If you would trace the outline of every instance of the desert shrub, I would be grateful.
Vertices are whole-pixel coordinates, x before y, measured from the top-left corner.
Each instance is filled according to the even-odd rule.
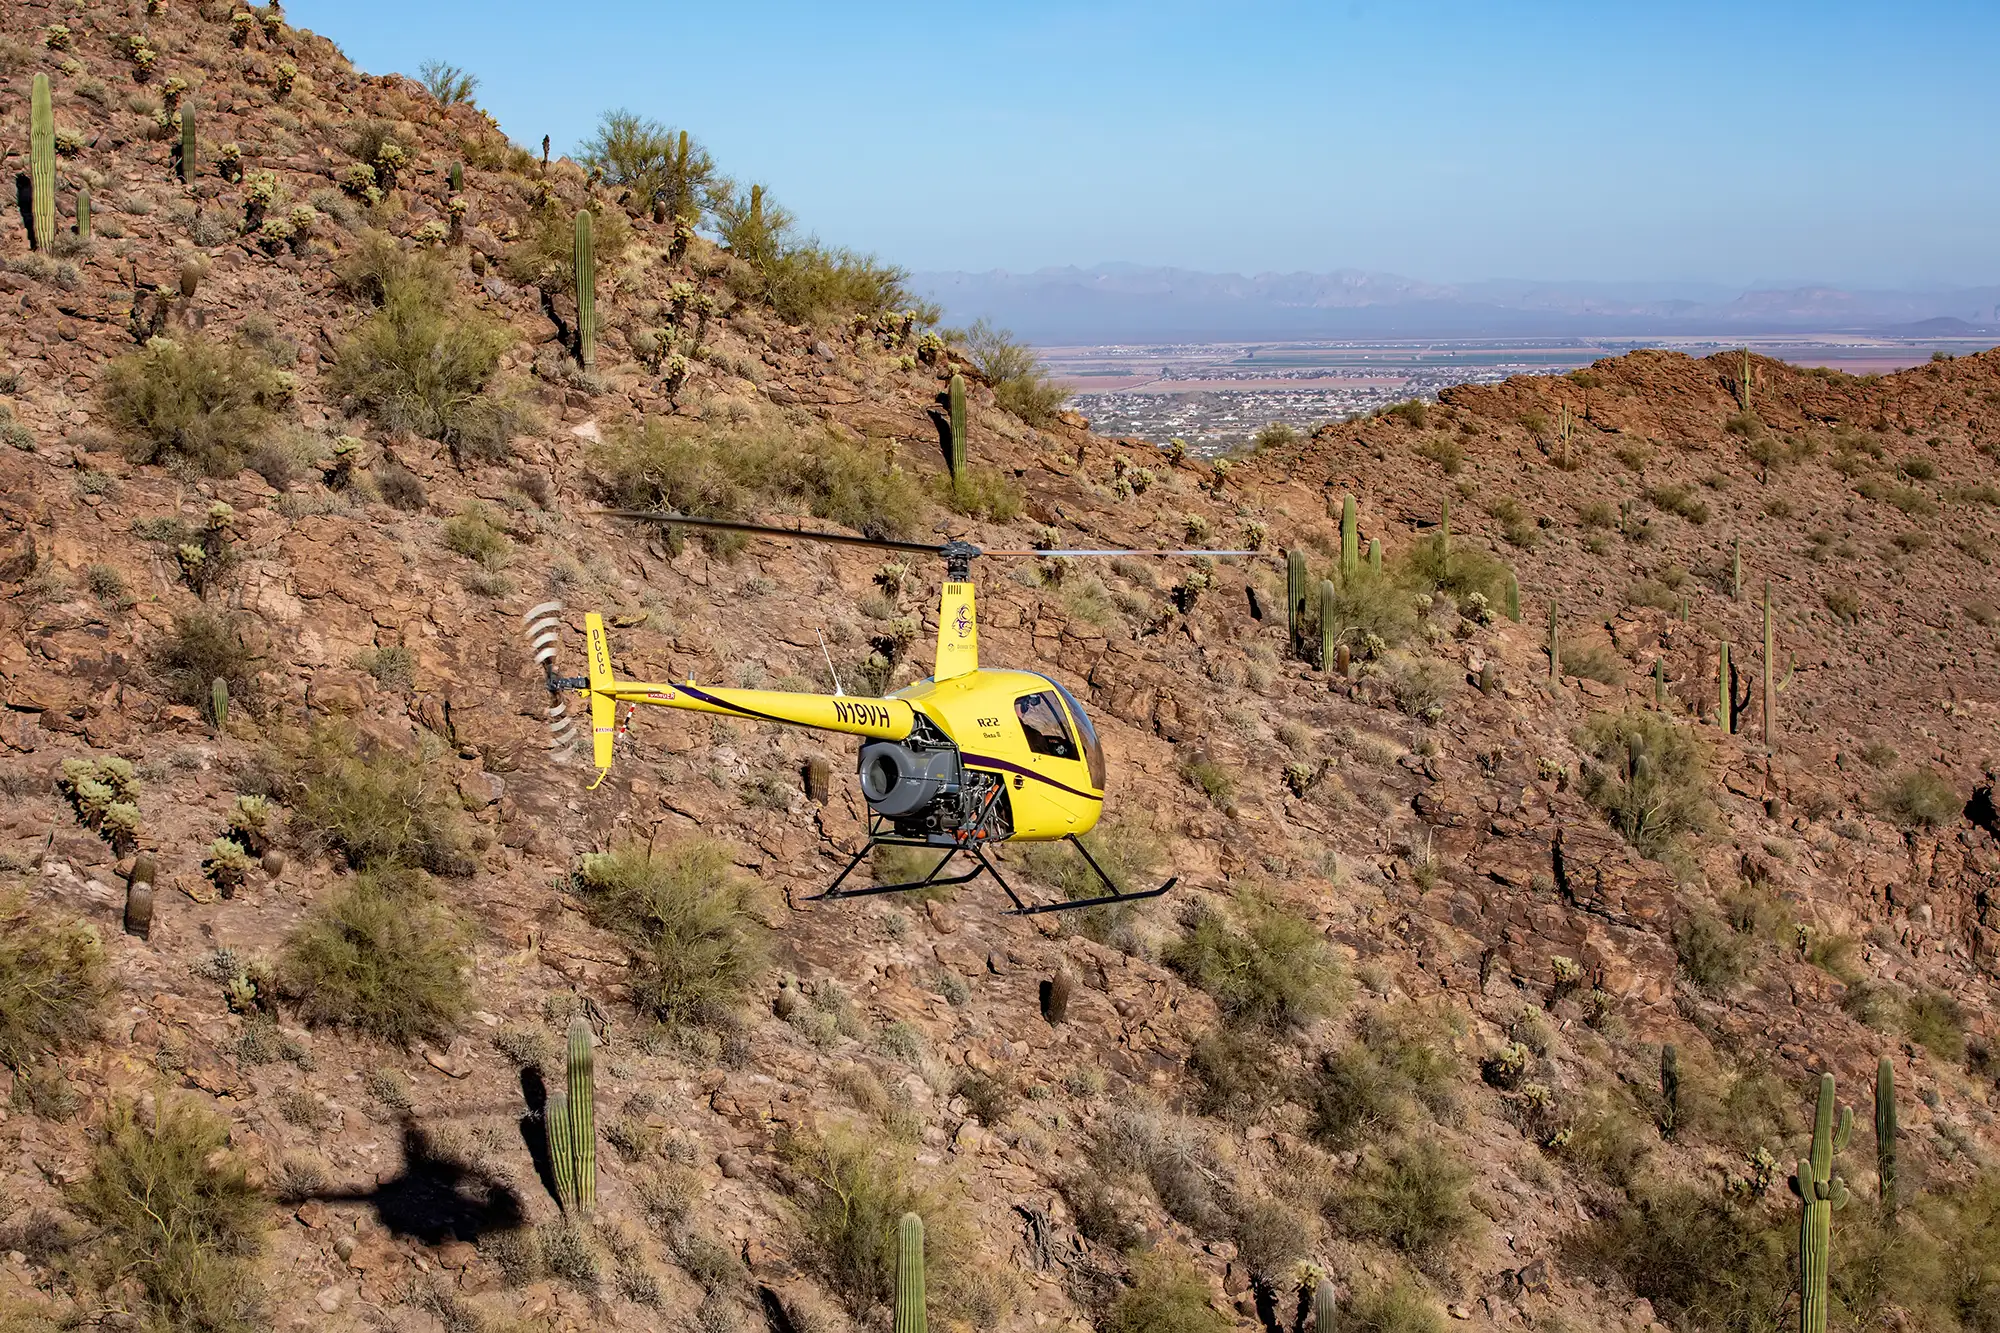
[[[1842,587],[1828,590],[1823,596],[1824,605],[1836,619],[1845,623],[1856,623],[1860,617],[1861,601],[1859,594],[1851,588]]]
[[[1568,1259],[1582,1270],[1620,1278],[1633,1292],[1652,1301],[1660,1313],[1680,1328],[1729,1333],[1761,1333],[1773,1327],[1776,1308],[1791,1282],[1786,1237],[1797,1228],[1790,1216],[1687,1184],[1660,1188],[1638,1202],[1571,1234],[1563,1243]]]
[[[1697,525],[1705,524],[1711,515],[1708,506],[1690,486],[1663,484],[1645,489],[1645,497],[1656,507],[1664,511],[1678,515]]]
[[[1464,449],[1455,439],[1447,435],[1436,434],[1425,437],[1413,450],[1417,455],[1434,463],[1447,475],[1455,475],[1462,470],[1464,459]]]
[[[432,742],[413,755],[369,739],[345,724],[326,724],[314,730],[288,764],[293,827],[313,843],[338,851],[355,870],[412,867],[449,875],[472,874],[452,780]]]
[[[608,853],[585,855],[576,880],[591,919],[623,937],[633,952],[631,990],[634,1002],[657,1019],[673,1024],[712,1024],[729,1020],[764,967],[767,929],[755,913],[753,886],[735,871],[728,846],[703,838],[652,849],[629,843]]]
[[[1462,672],[1452,664],[1435,658],[1406,656],[1390,660],[1388,675],[1391,692],[1399,711],[1427,722],[1434,722],[1443,715],[1445,703],[1458,686]]]
[[[109,991],[102,951],[96,932],[83,921],[64,922],[29,904],[25,891],[0,892],[0,1062],[19,1071],[43,1056],[78,1043],[92,1034],[101,1005]]]
[[[965,331],[965,347],[970,360],[993,387],[997,405],[1032,425],[1044,425],[1051,421],[1069,397],[1069,390],[1050,377],[1044,365],[1029,346],[1015,340],[1010,332],[998,328],[981,319]]]
[[[604,112],[595,135],[582,146],[580,161],[603,174],[606,184],[630,190],[642,210],[660,204],[668,218],[685,217],[698,223],[706,210],[706,196],[718,179],[711,155],[690,137],[685,154],[681,151],[679,134],[660,123],[622,109]]]
[[[1397,563],[1399,580],[1418,592],[1442,591],[1461,603],[1475,592],[1483,596],[1496,608],[1505,604],[1509,566],[1495,555],[1462,539],[1446,544],[1439,534],[1415,542]]]
[[[1675,849],[1682,838],[1707,829],[1713,821],[1713,808],[1707,792],[1709,784],[1707,747],[1689,728],[1678,726],[1661,714],[1635,709],[1616,714],[1598,713],[1586,724],[1578,743],[1590,758],[1583,776],[1584,795],[1642,855],[1659,859]]]
[[[1444,1333],[1446,1323],[1435,1302],[1417,1281],[1400,1273],[1391,1280],[1359,1284],[1339,1315],[1338,1333]]]
[[[1950,1256],[1965,1255],[1991,1275],[1997,1256],[1990,1238],[1954,1235],[1950,1224],[1938,1228],[1945,1233],[1942,1241],[1904,1217],[1888,1218],[1878,1204],[1850,1205],[1840,1222],[1840,1261],[1828,1268],[1829,1293],[1835,1308],[1847,1314],[1855,1328],[1889,1327],[1900,1316],[1919,1328],[1991,1329],[2000,1310],[2000,1287],[1987,1278],[1975,1282],[1971,1291],[1946,1276],[1960,1277],[1965,1271]],[[1932,1224],[1941,1214],[1929,1208],[1924,1221]],[[1963,1306],[1955,1299],[1962,1293],[1974,1298]],[[1985,1288],[1987,1302],[1979,1301],[1978,1288]]]
[[[977,1324],[991,1323],[991,1315],[976,1308],[984,1303],[978,1256],[959,1212],[900,1156],[837,1128],[823,1135],[806,1132],[791,1134],[781,1144],[781,1155],[789,1170],[807,1262],[859,1318],[892,1299],[899,1223],[903,1214],[914,1212],[925,1221],[926,1292],[934,1313],[973,1317]]]
[[[1963,803],[1950,781],[1934,771],[1926,768],[1912,768],[1906,770],[1881,788],[1877,794],[1877,803],[1884,812],[1905,825],[1917,828],[1935,828],[1955,822],[1962,813]]]
[[[1184,1256],[1169,1253],[1165,1247],[1157,1247],[1141,1256],[1134,1269],[1131,1286],[1122,1292],[1099,1327],[1105,1333],[1226,1333],[1234,1324],[1211,1308],[1208,1283]]]
[[[1385,1243],[1419,1259],[1432,1259],[1476,1230],[1476,1218],[1466,1193],[1473,1173],[1451,1155],[1450,1149],[1433,1137],[1396,1142],[1384,1150],[1366,1149],[1351,1181],[1335,1202],[1336,1221],[1352,1235]]]
[[[421,1038],[443,1039],[453,1031],[470,1003],[469,982],[460,974],[469,962],[462,925],[407,875],[366,873],[324,896],[287,941],[278,967],[281,990],[297,1002],[301,1017],[309,1024],[339,1026],[403,1047]]]
[[[1429,412],[1429,403],[1421,398],[1410,398],[1380,409],[1380,416],[1399,421],[1415,429],[1423,429],[1427,425]]]
[[[1209,993],[1223,1012],[1237,1022],[1277,1029],[1304,1026],[1336,1009],[1343,997],[1344,979],[1340,967],[1319,929],[1307,920],[1257,893],[1244,893],[1235,900],[1227,917],[1209,907],[1199,907],[1185,935],[1167,950],[1166,961],[1194,985]]]
[[[420,65],[420,83],[431,96],[446,104],[469,103],[480,81],[478,77],[453,64],[436,60],[427,60]]]
[[[1749,965],[1750,942],[1719,917],[1704,911],[1694,911],[1685,916],[1673,929],[1673,942],[1681,971],[1696,988],[1710,995],[1722,995],[1742,979]]]
[[[903,270],[851,250],[823,245],[815,238],[799,236],[792,214],[766,199],[760,186],[743,193],[714,192],[709,202],[715,225],[732,257],[743,262],[730,270],[731,287],[742,299],[763,302],[790,323],[801,324],[858,314],[873,316],[915,304]]]
[[[1244,1124],[1262,1112],[1285,1092],[1281,1080],[1273,1076],[1275,1055],[1267,1036],[1262,1032],[1223,1025],[1197,1039],[1189,1054],[1188,1069],[1198,1083],[1194,1106],[1202,1113]]]
[[[1902,1005],[1902,1025],[1905,1036],[1943,1060],[1955,1062],[1963,1058],[1965,1047],[1965,1023],[1962,1008],[1949,992],[1927,988],[1918,990]]]
[[[1301,437],[1299,431],[1288,423],[1277,421],[1271,421],[1257,431],[1251,441],[1252,452],[1263,452],[1284,447],[1298,442]]]
[[[575,265],[576,211],[553,201],[535,211],[522,227],[520,238],[508,249],[501,267],[513,281],[537,287],[550,294],[575,293],[576,273]],[[592,233],[593,259],[600,289],[604,288],[632,243],[633,231],[623,212],[593,210]]]
[[[1334,581],[1334,597],[1330,603],[1322,601],[1317,614],[1330,617],[1337,640],[1357,649],[1373,638],[1393,647],[1413,635],[1417,622],[1411,589],[1389,570],[1380,576],[1365,566],[1352,578]]]
[[[1309,1131],[1318,1142],[1335,1151],[1346,1151],[1394,1134],[1423,1117],[1444,1115],[1451,1110],[1461,1070],[1447,1034],[1434,1012],[1411,1005],[1374,1010],[1362,1022],[1356,1039],[1322,1056],[1305,1083],[1302,1098],[1309,1110]]]
[[[176,1098],[162,1097],[152,1126],[144,1125],[130,1103],[114,1104],[86,1176],[71,1189],[75,1209],[102,1230],[94,1245],[107,1282],[134,1279],[162,1327],[228,1333],[262,1327],[250,1262],[263,1241],[262,1200],[241,1159],[227,1151],[230,1127],[219,1116]]]
[[[1105,821],[1079,839],[1122,893],[1152,887],[1167,858],[1167,849],[1149,827],[1132,820]],[[1059,843],[1024,844],[1021,849],[1031,876],[1059,891],[1068,902],[1103,894],[1102,884],[1073,850]],[[1113,943],[1138,907],[1130,905],[1090,908],[1066,915],[1083,933],[1101,943]]]
[[[1091,1135],[1088,1150],[1089,1163],[1104,1180],[1142,1179],[1168,1214],[1197,1231],[1219,1231],[1228,1225],[1226,1202],[1219,1187],[1221,1164],[1214,1149],[1207,1124],[1189,1118],[1171,1115],[1145,1104],[1122,1104],[1100,1118]]]
[[[1596,641],[1566,642],[1561,645],[1561,668],[1564,674],[1605,684],[1615,684],[1624,678],[1627,668],[1625,663],[1608,644]]]
[[[183,461],[211,475],[231,475],[240,469],[246,456],[269,427],[278,408],[290,394],[290,382],[255,352],[237,344],[219,343],[194,333],[176,340],[157,338],[107,365],[99,385],[99,397],[108,420],[127,440],[132,460],[141,464]]]
[[[1900,484],[1879,476],[1865,476],[1855,483],[1854,490],[1870,500],[1886,501],[1905,514],[1928,517],[1936,512],[1935,503],[1918,487]]]
[[[616,432],[588,456],[602,495],[624,507],[665,509],[700,517],[743,517],[757,499],[781,498],[802,501],[814,515],[882,540],[912,537],[921,523],[923,499],[920,483],[892,460],[826,432],[800,438],[788,431],[741,430],[703,437],[655,419],[638,429]]]
[[[213,682],[219,679],[227,683],[232,707],[255,702],[258,658],[244,636],[242,622],[230,616],[200,608],[174,615],[174,630],[158,646],[153,655],[154,665],[170,699],[198,709],[213,722]]]
[[[433,257],[401,254],[391,242],[375,242],[343,269],[344,280],[355,290],[376,301],[376,307],[342,343],[331,380],[336,390],[357,402],[390,430],[406,429],[449,446],[456,460],[504,458],[513,435],[527,426],[525,410],[491,390],[492,379],[514,335],[505,326],[457,302],[450,277]]]
[[[461,513],[443,523],[442,538],[447,548],[489,569],[496,569],[505,564],[512,550],[512,544],[490,510],[476,500]]]
[[[1019,515],[1023,502],[1020,487],[1001,470],[970,463],[958,477],[941,475],[939,481],[941,498],[953,512],[996,522],[1010,522]]]

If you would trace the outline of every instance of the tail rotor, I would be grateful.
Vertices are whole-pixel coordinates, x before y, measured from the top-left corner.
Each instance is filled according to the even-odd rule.
[[[549,694],[547,724],[550,734],[548,750],[558,763],[567,763],[578,758],[582,737],[564,699],[564,686],[556,671],[556,652],[564,629],[561,618],[563,603],[553,600],[531,607],[523,616],[524,631],[545,680]]]

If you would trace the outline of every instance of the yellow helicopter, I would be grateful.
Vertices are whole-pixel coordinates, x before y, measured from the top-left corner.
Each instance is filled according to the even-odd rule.
[[[978,557],[1249,556],[1249,550],[982,549],[959,539],[937,545],[649,511],[603,510],[606,515],[656,523],[938,556],[947,564],[939,608],[935,671],[930,677],[878,698],[830,694],[619,680],[601,615],[585,615],[587,675],[559,677],[553,663],[562,628],[560,602],[543,603],[523,616],[551,696],[550,726],[559,745],[574,737],[563,695],[571,691],[586,696],[596,789],[613,762],[619,707],[658,706],[859,736],[859,783],[870,813],[868,842],[818,898],[839,899],[966,883],[985,873],[998,882],[1020,915],[1070,910],[1162,897],[1178,880],[1142,891],[1121,891],[1078,839],[1101,818],[1107,782],[1104,758],[1093,724],[1080,702],[1061,684],[1037,672],[981,668],[971,562]],[[989,843],[1070,841],[1107,892],[1069,901],[1030,904],[1019,896],[987,856]],[[924,879],[843,890],[846,879],[877,846],[942,850],[943,856]],[[970,870],[947,877],[942,872],[959,855],[974,862]]]

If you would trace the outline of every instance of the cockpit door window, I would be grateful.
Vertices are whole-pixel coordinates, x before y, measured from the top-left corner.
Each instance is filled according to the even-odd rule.
[[[1018,697],[1014,706],[1030,752],[1073,761],[1080,756],[1063,717],[1063,712],[1056,696],[1046,692]]]

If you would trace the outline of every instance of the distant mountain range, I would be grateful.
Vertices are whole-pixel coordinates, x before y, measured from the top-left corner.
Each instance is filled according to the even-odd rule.
[[[1047,268],[1029,272],[919,272],[912,286],[945,308],[947,323],[962,324],[983,316],[1033,342],[1047,344],[1369,337],[1530,337],[1784,333],[1849,331],[1908,337],[1972,337],[2000,331],[2000,287],[1918,291],[1869,291],[1810,285],[1747,289],[1692,283],[1612,283],[1497,280],[1445,285],[1366,271],[1241,275],[1113,263],[1087,268]]]

